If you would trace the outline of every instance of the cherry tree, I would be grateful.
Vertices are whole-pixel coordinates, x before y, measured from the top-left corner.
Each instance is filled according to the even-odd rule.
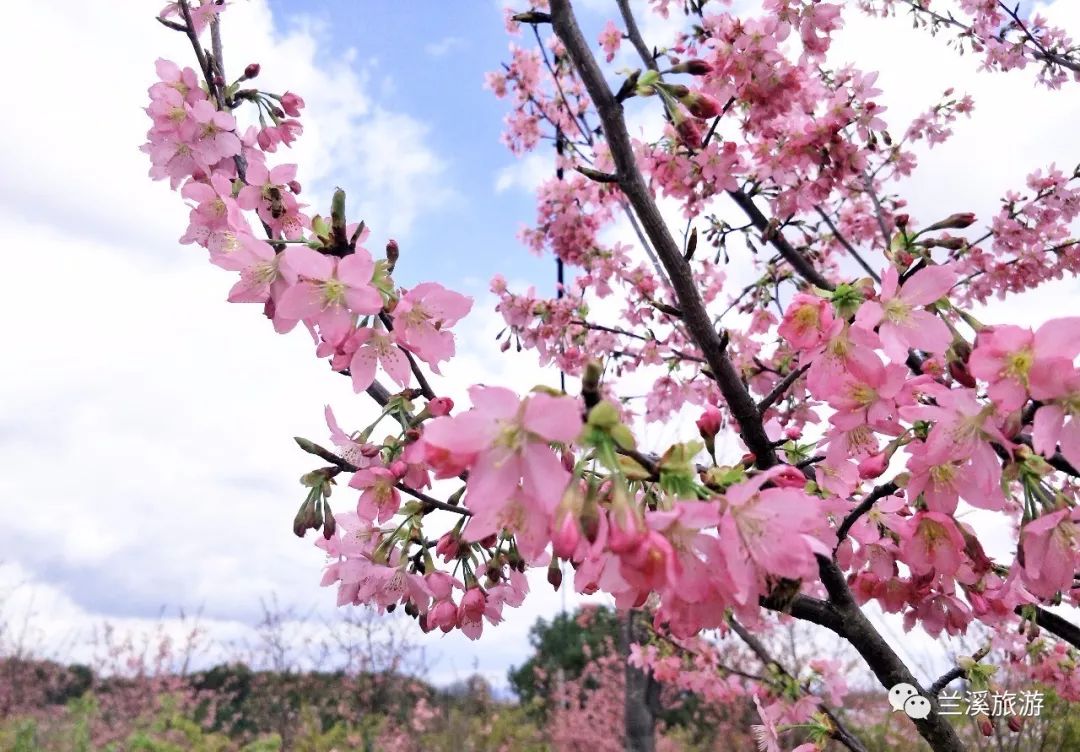
[[[951,679],[984,675],[987,655],[1006,657],[1074,697],[1080,628],[1048,607],[1079,604],[1080,317],[1053,318],[1036,329],[975,318],[975,305],[1076,274],[1080,259],[1071,226],[1080,210],[1079,170],[1034,165],[1025,185],[1007,190],[995,215],[979,218],[962,206],[944,207],[938,216],[911,217],[898,182],[918,169],[917,147],[949,139],[953,122],[974,112],[971,99],[949,88],[911,123],[888,124],[873,73],[828,61],[832,35],[852,13],[905,17],[1003,75],[1034,67],[1039,85],[1065,89],[1080,79],[1080,48],[1048,21],[993,0],[763,1],[760,15],[736,16],[722,0],[650,0],[648,12],[686,22],[672,39],[645,39],[627,0],[600,32],[585,35],[569,0],[544,0],[506,12],[511,58],[486,80],[492,92],[510,103],[504,142],[515,155],[553,146],[552,177],[537,188],[537,220],[521,236],[528,248],[556,257],[559,285],[550,298],[494,278],[504,349],[528,350],[564,374],[562,389],[473,385],[465,410],[435,378],[456,353],[454,331],[473,301],[434,280],[403,289],[392,277],[402,254],[392,239],[378,258],[369,249],[374,228],[347,215],[343,189],[321,215],[301,202],[300,169],[283,155],[303,131],[301,95],[258,89],[258,63],[231,79],[224,63],[219,1],[177,0],[158,19],[191,40],[195,67],[160,59],[148,106],[151,178],[169,181],[191,208],[182,242],[200,245],[234,279],[229,301],[260,304],[277,332],[305,329],[317,354],[379,406],[373,424],[346,431],[325,408],[332,449],[298,438],[299,447],[327,462],[301,479],[308,492],[294,523],[297,536],[313,529],[328,561],[321,584],[337,586],[338,603],[403,609],[424,631],[458,629],[475,640],[528,597],[528,570],[545,566],[552,586],[609,595],[621,610],[649,606],[656,630],[688,645],[710,630],[736,630],[751,646],[779,615],[816,624],[849,642],[884,688],[910,683],[932,706],[913,726],[934,751],[965,748],[934,694]],[[918,681],[861,608],[869,602],[934,636],[961,634],[980,623],[997,633],[987,648],[932,684]],[[830,739],[857,751],[863,744],[818,701],[761,705],[760,748],[778,751],[784,724],[814,719],[817,736],[799,750],[815,749]],[[642,436],[693,413],[698,437],[665,446],[646,445]],[[983,520],[1013,531],[1010,556],[987,556]],[[640,59],[632,72],[611,64],[624,44]]]

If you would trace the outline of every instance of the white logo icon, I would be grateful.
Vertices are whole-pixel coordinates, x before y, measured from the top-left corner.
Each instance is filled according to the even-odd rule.
[[[904,705],[904,711],[911,719],[924,719],[929,716],[931,709],[929,700],[919,695],[916,695],[908,698]]]
[[[916,687],[907,683],[899,683],[889,690],[888,698],[894,712],[903,711],[912,719],[924,719],[929,716],[931,708],[929,700],[919,695]]]

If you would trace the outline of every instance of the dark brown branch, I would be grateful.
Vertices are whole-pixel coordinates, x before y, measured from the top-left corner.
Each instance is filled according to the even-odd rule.
[[[1053,613],[1037,606],[1029,606],[1025,608],[1033,610],[1035,624],[1063,640],[1080,649],[1080,627]],[[1024,616],[1024,606],[1018,606],[1015,611],[1019,615]]]
[[[216,101],[219,109],[224,109],[224,103],[215,81],[214,71],[209,62],[196,32],[195,27],[188,0],[177,0],[186,25],[186,33],[193,48],[202,73],[205,79],[209,93]]]
[[[953,726],[940,713],[936,696],[928,695],[914,676],[856,604],[848,587],[843,573],[833,561],[818,555],[819,572],[830,598],[830,606],[836,613],[839,628],[832,630],[848,641],[864,659],[883,687],[890,688],[900,683],[906,683],[916,687],[919,692],[930,701],[932,712],[926,719],[911,719],[921,735],[935,752],[964,752],[965,748]]]
[[[654,56],[649,50],[637,25],[636,20],[629,6],[628,0],[617,0],[617,5],[623,20],[627,28],[627,36],[645,65],[652,70],[659,70]]]
[[[774,404],[781,399],[786,392],[808,369],[811,364],[807,363],[792,371],[783,378],[757,405],[759,412],[763,414]]]
[[[156,20],[167,28],[177,31],[185,33],[187,32],[187,27],[183,24],[178,23],[158,16]]]
[[[840,544],[846,537],[857,520],[863,515],[869,512],[875,503],[881,499],[893,494],[898,490],[898,486],[891,481],[873,489],[856,508],[845,517],[837,531],[837,543],[834,549],[834,555]]]
[[[874,281],[880,284],[881,280],[879,275],[868,263],[846,238],[842,235],[829,216],[819,205],[814,208],[830,229],[833,235],[864,270]]]
[[[613,174],[607,173],[587,167],[579,165],[575,165],[574,169],[578,172],[591,180],[601,183],[618,183],[618,176]]]
[[[473,513],[467,508],[460,506],[450,504],[434,498],[422,492],[417,491],[400,483],[395,485],[398,490],[412,496],[433,508],[455,513],[465,516],[471,516]]]
[[[929,694],[936,697],[951,682],[961,677],[966,675],[966,670],[959,666],[955,666],[936,680],[927,690]],[[990,650],[991,645],[988,644],[971,656],[976,663],[986,657]]]
[[[824,290],[832,291],[835,287],[819,273],[798,249],[794,248],[778,229],[771,227],[770,222],[755,204],[751,196],[741,189],[727,192],[767,240],[781,255],[798,274],[812,284]]]
[[[766,468],[776,463],[775,454],[766,435],[755,403],[727,355],[720,337],[713,326],[689,266],[666,225],[638,168],[620,104],[614,98],[578,26],[568,0],[553,0],[551,7],[553,25],[598,111],[619,179],[619,184],[638,217],[644,230],[666,271],[679,302],[684,321],[716,378],[721,391],[748,447],[754,453],[759,467]]]

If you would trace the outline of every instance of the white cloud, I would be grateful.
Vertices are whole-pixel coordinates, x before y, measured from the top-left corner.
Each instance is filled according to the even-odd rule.
[[[455,36],[447,36],[437,41],[425,45],[424,50],[427,55],[437,58],[446,56],[452,52],[467,49],[468,45],[468,40]]]

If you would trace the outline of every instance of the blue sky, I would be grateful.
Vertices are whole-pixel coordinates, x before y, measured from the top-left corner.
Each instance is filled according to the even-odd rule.
[[[424,221],[414,226],[399,274],[406,283],[419,274],[432,278],[488,281],[496,272],[505,271],[510,260],[515,277],[552,287],[554,278],[553,263],[524,252],[515,237],[522,224],[535,218],[535,202],[524,190],[495,190],[495,175],[515,159],[500,142],[502,119],[510,103],[496,99],[482,84],[485,72],[497,69],[507,56],[508,37],[498,5],[487,0],[456,3],[451,13],[434,4],[424,6],[383,0],[373,2],[272,0],[270,8],[284,19],[300,14],[325,24],[329,44],[318,51],[318,58],[341,58],[350,47],[360,51],[356,66],[370,74],[374,100],[380,105],[405,112],[428,126],[427,144],[445,163],[444,182],[453,189],[453,195],[424,214]],[[379,220],[373,216],[369,221],[378,237]],[[523,37],[518,44],[528,44],[532,37]]]
[[[178,245],[187,214],[179,197],[146,178],[146,159],[137,149],[148,126],[142,111],[157,56],[191,59],[184,42],[152,21],[159,3],[119,3],[107,13],[81,0],[13,4],[6,20],[21,33],[0,49],[0,67],[36,71],[6,83],[18,114],[0,121],[0,162],[14,179],[0,181],[0,239],[11,284],[0,298],[0,337],[7,360],[0,376],[0,616],[32,615],[41,647],[84,649],[86,625],[107,619],[132,630],[152,626],[162,609],[201,609],[213,633],[225,639],[249,636],[262,599],[276,592],[280,601],[334,619],[333,592],[317,588],[322,558],[312,544],[293,538],[289,525],[303,494],[295,479],[314,466],[290,441],[295,434],[326,442],[321,406],[330,401],[345,428],[362,428],[370,406],[312,356],[310,339],[275,335],[255,308],[224,303],[230,281],[196,249]],[[401,241],[400,283],[437,279],[475,295],[476,311],[458,327],[461,356],[446,372],[454,395],[476,380],[526,389],[553,376],[536,368],[532,355],[499,355],[493,335],[502,326],[484,292],[493,273],[552,292],[555,263],[529,254],[515,238],[521,225],[535,220],[534,198],[521,186],[545,171],[515,159],[499,141],[506,104],[482,88],[483,77],[508,55],[501,11],[492,0],[424,4],[368,0],[235,0],[224,17],[227,64],[234,70],[255,59],[264,67],[258,82],[272,90],[295,89],[308,100],[303,141],[275,159],[299,162],[306,197],[324,200],[340,184],[371,227],[373,252],[390,236]],[[1076,162],[1068,148],[1080,110],[1076,97],[1035,90],[1025,76],[989,77],[904,22],[869,22],[856,14],[837,42],[837,56],[880,71],[889,122],[902,124],[934,101],[940,83],[974,93],[979,120],[957,125],[957,142],[938,148],[933,170],[921,172],[907,185],[913,213],[936,213],[941,206],[989,214],[1001,193],[1038,165]],[[533,595],[478,644],[456,635],[423,637],[435,681],[447,682],[477,669],[497,683],[528,654],[527,628],[562,605],[540,575]],[[1021,298],[995,308],[989,319],[1037,323],[1047,310],[1075,307],[1075,284],[1040,289],[1038,306]],[[613,2],[577,2],[591,38],[614,9]],[[1080,3],[1058,0],[1050,17],[1080,30]],[[646,36],[662,43],[661,23],[648,22]],[[990,158],[1007,138],[1011,159]],[[86,55],[86,38],[110,40]],[[496,186],[508,169],[516,176],[503,191]]]

